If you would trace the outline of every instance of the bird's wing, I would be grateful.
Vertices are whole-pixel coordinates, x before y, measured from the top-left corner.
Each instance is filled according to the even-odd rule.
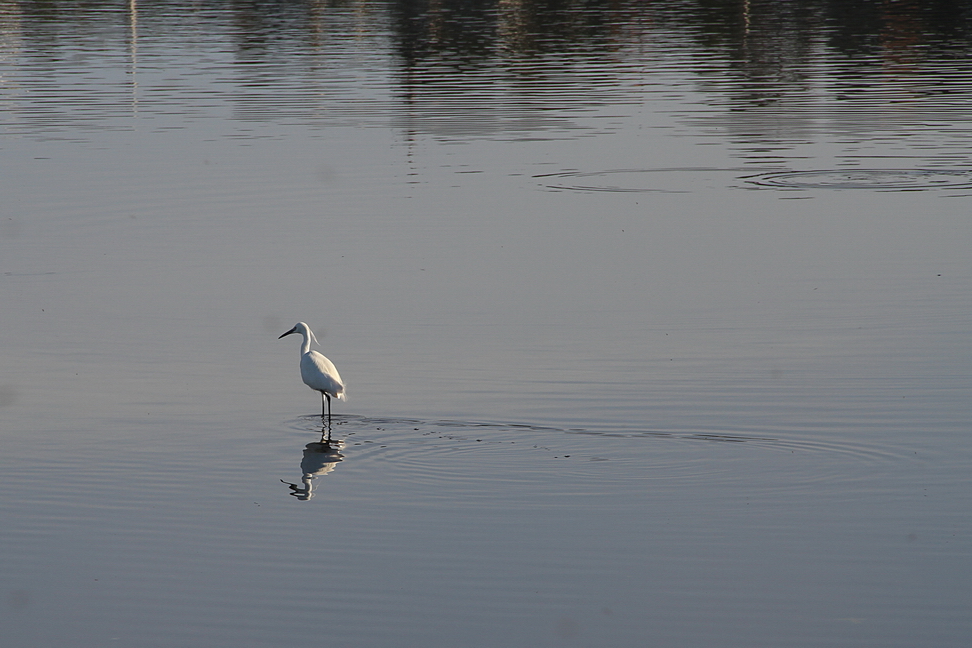
[[[305,383],[313,389],[326,392],[339,398],[344,399],[344,387],[343,382],[334,364],[327,358],[318,352],[312,350],[302,356],[300,364],[302,377]]]

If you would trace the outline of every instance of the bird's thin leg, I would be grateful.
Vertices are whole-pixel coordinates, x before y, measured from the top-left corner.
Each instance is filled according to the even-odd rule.
[[[330,396],[329,395],[325,393],[325,397],[327,402],[327,414],[328,426],[330,429],[331,421],[330,398]]]

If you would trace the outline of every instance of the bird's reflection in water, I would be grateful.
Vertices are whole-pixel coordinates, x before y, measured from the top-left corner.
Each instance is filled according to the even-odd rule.
[[[281,480],[281,482],[288,485],[291,490],[290,495],[302,500],[309,500],[313,495],[313,482],[318,477],[332,472],[344,456],[340,451],[344,446],[343,441],[330,439],[330,430],[325,427],[322,431],[321,441],[307,444],[303,452],[303,457],[300,465],[302,473],[301,484],[296,484]]]

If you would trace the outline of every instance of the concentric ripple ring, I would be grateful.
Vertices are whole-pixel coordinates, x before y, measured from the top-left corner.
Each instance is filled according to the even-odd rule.
[[[888,191],[922,191],[940,189],[963,189],[972,188],[972,170],[893,169],[848,169],[846,170],[819,170],[770,172],[743,178],[749,182],[760,186],[797,189],[864,189]]]

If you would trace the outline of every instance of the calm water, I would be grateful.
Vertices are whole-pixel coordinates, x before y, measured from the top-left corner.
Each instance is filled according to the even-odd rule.
[[[0,520],[0,625],[4,646],[354,646],[965,647],[972,635],[972,252],[972,8],[967,3],[859,2],[138,2],[0,2]],[[348,383],[349,403],[336,403],[331,445],[321,445],[320,399],[299,382],[297,341],[279,336],[300,319],[309,323]]]

